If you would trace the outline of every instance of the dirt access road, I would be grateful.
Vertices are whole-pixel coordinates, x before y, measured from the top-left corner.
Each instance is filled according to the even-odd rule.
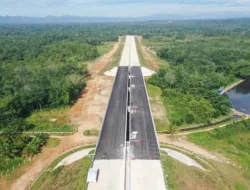
[[[41,154],[40,154],[35,158],[32,159],[31,163],[22,167],[18,169],[9,177],[4,177],[0,179],[0,189],[22,190],[27,189],[32,183],[40,174],[45,167],[60,154],[74,146],[81,144],[93,144],[97,142],[97,137],[91,137],[83,136],[83,132],[88,129],[100,129],[104,114],[108,101],[112,86],[113,78],[98,75],[105,65],[110,61],[117,50],[121,42],[116,43],[111,51],[97,60],[93,62],[88,62],[90,73],[89,79],[87,82],[87,87],[83,91],[81,96],[76,103],[71,109],[69,113],[69,116],[74,124],[77,124],[78,128],[78,132],[73,135],[69,136],[61,137],[61,141],[58,147],[52,148],[44,148]]]

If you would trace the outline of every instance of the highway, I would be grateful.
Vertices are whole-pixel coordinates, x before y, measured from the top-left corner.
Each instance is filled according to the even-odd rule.
[[[97,147],[95,157],[95,159],[125,159],[125,137],[126,127],[127,121],[126,123],[127,109],[127,99],[128,77],[128,67],[118,67],[118,69],[114,84],[113,83],[113,88],[106,113],[103,124],[102,128],[101,133]]]
[[[127,36],[123,52],[113,86],[112,91],[106,112],[94,157],[92,167],[100,170],[98,183],[88,183],[88,190],[164,190],[166,189],[160,157],[159,146],[147,94],[146,88],[139,61],[134,36]]]
[[[134,88],[132,88],[130,93],[131,101],[131,109],[135,110],[135,114],[131,114],[131,133],[136,133],[136,139],[130,139],[130,150],[132,158],[141,159],[153,159],[160,160],[160,155],[154,127],[153,121],[150,110],[147,96],[141,69],[142,68],[134,66],[135,67],[131,67],[131,74],[132,76],[131,81],[131,85],[134,85]]]
[[[130,70],[131,79],[130,82],[131,86],[130,95],[130,107],[132,111],[130,115],[130,134],[129,158],[129,162],[127,170],[129,170],[129,185],[127,189],[132,190],[162,190],[166,189],[160,157],[159,147],[157,137],[149,103],[145,85],[144,79],[142,75],[141,67],[136,66],[132,66]]]

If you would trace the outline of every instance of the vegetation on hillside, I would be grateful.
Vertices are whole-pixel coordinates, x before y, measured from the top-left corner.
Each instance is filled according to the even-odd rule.
[[[83,88],[86,86],[85,78],[88,73],[86,62],[97,58],[99,55],[107,52],[106,47],[103,45],[105,41],[117,41],[118,36],[112,35],[101,35],[98,30],[86,26],[50,25],[0,25],[0,32],[0,130],[0,154],[1,160],[0,167],[0,171],[6,172],[14,166],[20,165],[26,158],[34,155],[41,151],[42,146],[47,142],[48,135],[35,135],[34,138],[22,133],[29,130],[44,131],[74,131],[74,129],[68,125],[68,119],[64,116],[57,118],[52,114],[59,111],[58,107],[65,107],[72,104],[78,97]],[[57,108],[57,111],[52,108]],[[52,119],[56,121],[49,121]]]
[[[189,140],[201,146],[205,147],[210,150],[219,152],[224,154],[231,159],[237,163],[239,163],[243,168],[248,167],[249,169],[250,165],[250,148],[249,150],[250,144],[250,119],[239,122],[236,122],[232,124],[230,124],[225,127],[216,129],[212,131],[210,131],[198,133],[188,135]],[[249,175],[249,180],[250,178],[250,173]]]
[[[156,21],[139,23],[123,23],[55,25],[0,25],[0,132],[0,153],[3,167],[8,166],[3,164],[18,158],[22,159],[37,153],[41,150],[41,145],[46,143],[46,138],[42,136],[28,137],[22,132],[36,128],[43,131],[48,125],[50,130],[54,130],[60,124],[64,124],[59,130],[71,131],[64,116],[52,124],[48,124],[48,116],[54,108],[65,107],[72,104],[86,85],[85,77],[88,73],[86,62],[96,58],[107,51],[102,46],[104,42],[117,42],[118,36],[127,35],[143,35],[145,45],[150,45],[159,57],[168,61],[170,65],[159,70],[157,74],[149,79],[150,84],[160,87],[170,122],[175,125],[209,122],[213,118],[229,114],[231,106],[229,101],[226,97],[217,95],[217,90],[220,86],[224,86],[240,78],[249,77],[250,65],[249,49],[250,45],[250,25],[249,19],[232,20],[182,21],[174,21],[170,23],[163,21]],[[39,114],[39,110],[46,110],[44,114]],[[14,136],[8,137],[9,134]],[[120,54],[118,53],[116,59]]]
[[[233,21],[218,21],[213,24],[209,21],[194,21],[187,25],[181,27],[175,33],[171,32],[168,34],[146,36],[145,44],[151,46],[158,56],[168,62],[170,66],[161,68],[157,73],[149,79],[148,83],[160,87],[164,98],[164,102],[168,112],[168,117],[172,124],[176,126],[187,125],[194,123],[208,123],[214,118],[230,114],[231,105],[229,99],[225,96],[218,95],[218,89],[232,83],[240,78],[244,79],[250,77],[250,57],[248,52],[250,51],[250,37],[249,33],[250,29],[250,25],[243,20],[241,24],[237,24]],[[174,27],[169,24],[169,28]]]

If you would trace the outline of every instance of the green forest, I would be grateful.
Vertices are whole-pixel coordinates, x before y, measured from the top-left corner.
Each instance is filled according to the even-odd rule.
[[[154,76],[149,79],[148,83],[160,87],[164,98],[164,103],[168,112],[168,117],[172,124],[176,126],[204,123],[209,123],[212,119],[228,115],[231,111],[231,104],[227,96],[219,95],[218,90],[220,87],[224,87],[240,79],[245,79],[250,77],[250,37],[249,33],[250,29],[250,25],[246,23],[242,20],[243,23],[238,23],[226,21],[219,24],[213,26],[209,21],[199,22],[195,23],[199,26],[193,28],[185,27],[177,33],[166,35],[148,37],[144,43],[152,48],[156,53],[158,57],[167,61],[169,65],[161,68]]]
[[[32,122],[27,123],[27,119],[31,114],[36,113],[30,120],[39,120],[39,110],[44,110],[54,108],[60,109],[75,102],[83,88],[86,87],[86,77],[88,73],[87,61],[96,59],[101,53],[98,48],[106,42],[117,42],[119,36],[128,35],[141,35],[144,39],[143,43],[156,52],[158,57],[167,61],[169,65],[164,65],[154,76],[149,79],[147,83],[160,87],[164,98],[164,103],[168,111],[168,117],[172,124],[179,126],[187,124],[209,122],[211,119],[230,114],[231,105],[227,97],[218,95],[217,91],[221,86],[225,86],[242,78],[250,77],[250,19],[234,19],[230,20],[174,21],[170,23],[163,21],[134,22],[130,23],[82,24],[75,24],[7,25],[0,25],[0,155],[1,159],[0,170],[4,171],[14,163],[20,163],[23,157],[32,156],[38,153],[49,139],[47,135],[37,135],[30,137],[22,132],[36,127]]]
[[[104,42],[111,41],[117,41],[118,36],[112,35],[113,36],[99,34],[99,31],[91,27],[59,25],[2,25],[0,28],[0,121],[0,129],[1,133],[0,140],[0,154],[1,160],[0,167],[0,171],[6,172],[10,168],[24,162],[23,158],[32,156],[40,152],[43,145],[47,143],[48,139],[48,135],[35,135],[32,137],[22,132],[28,130],[38,127],[33,124],[34,117],[30,118],[27,123],[27,119],[32,113],[49,108],[57,108],[71,105],[78,97],[81,91],[86,85],[85,77],[87,76],[88,72],[86,61],[92,60],[98,57],[102,52],[97,51]],[[34,119],[38,120],[34,123],[39,123],[39,115]],[[47,124],[40,122],[42,126]],[[61,129],[68,127],[64,125]]]

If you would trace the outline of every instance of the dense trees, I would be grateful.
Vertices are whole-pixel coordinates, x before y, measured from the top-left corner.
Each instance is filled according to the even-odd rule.
[[[219,21],[213,24],[209,21],[197,21],[197,23],[188,21],[190,25],[180,27],[176,32],[183,37],[177,39],[176,34],[170,32],[168,35],[154,36],[147,37],[146,43],[152,47],[157,52],[157,56],[169,62],[169,67],[160,69],[157,73],[149,79],[149,83],[160,87],[163,91],[166,107],[168,108],[170,120],[176,125],[207,122],[213,118],[226,115],[230,112],[231,105],[227,97],[219,95],[217,91],[221,86],[226,86],[234,81],[238,78],[248,78],[250,75],[250,59],[249,55],[250,49],[250,39],[248,33],[244,32],[250,30],[250,25],[243,20],[241,20],[244,24],[237,24],[233,21]],[[236,31],[241,33],[238,36]],[[208,24],[206,27],[204,23]],[[193,28],[190,26],[196,26]]]
[[[78,96],[80,92],[86,85],[84,78],[87,73],[87,67],[83,62],[96,58],[99,54],[95,45],[102,43],[98,37],[95,41],[90,35],[90,38],[83,39],[72,34],[66,32],[52,33],[61,31],[61,27],[49,26],[47,30],[42,26],[26,26],[4,26],[0,33],[0,77],[0,82],[1,86],[0,91],[0,113],[1,127],[4,127],[11,120],[16,117],[21,118],[28,116],[34,109],[42,109],[45,107],[52,107],[68,105],[74,101]]]
[[[175,21],[171,22],[161,21],[154,21],[139,23],[122,23],[58,25],[0,25],[0,131],[18,128],[18,134],[7,131],[0,136],[1,153],[6,160],[23,155],[32,155],[38,152],[40,145],[44,144],[46,138],[41,136],[33,138],[23,135],[21,131],[34,127],[25,123],[25,118],[35,110],[68,105],[75,101],[81,91],[86,85],[84,78],[87,74],[87,67],[84,62],[95,58],[100,55],[96,47],[106,41],[117,41],[119,35],[143,35],[145,44],[151,45],[159,57],[168,60],[170,67],[160,69],[157,74],[149,79],[149,83],[161,87],[166,105],[171,106],[170,120],[176,125],[206,122],[213,118],[228,114],[230,110],[230,103],[226,97],[217,95],[217,89],[230,83],[237,78],[250,78],[250,24],[249,19],[215,21],[211,20],[201,21]],[[8,162],[2,162],[3,166]]]
[[[15,167],[16,167],[18,163],[22,162],[23,158],[21,157],[27,157],[32,156],[40,152],[42,147],[42,146],[46,144],[48,140],[48,135],[46,134],[42,134],[36,135],[33,137],[30,136],[22,133],[25,128],[25,127],[29,127],[23,120],[19,119],[9,123],[8,127],[5,128],[0,135],[0,156],[1,160],[0,165],[0,170],[1,172],[5,172],[10,169],[15,165]]]
[[[97,32],[92,33],[83,27],[59,26],[46,25],[48,26],[24,25],[17,25],[13,26],[2,25],[0,32],[0,130],[0,154],[1,160],[0,167],[0,171],[5,171],[22,161],[24,157],[32,156],[41,151],[41,147],[48,141],[48,135],[37,135],[33,137],[23,134],[23,131],[35,127],[25,122],[26,117],[30,115],[34,110],[64,106],[71,104],[77,99],[82,89],[86,86],[85,77],[88,72],[86,62],[100,56],[96,46],[105,41],[117,40],[117,36],[114,38],[109,36],[105,38]]]

